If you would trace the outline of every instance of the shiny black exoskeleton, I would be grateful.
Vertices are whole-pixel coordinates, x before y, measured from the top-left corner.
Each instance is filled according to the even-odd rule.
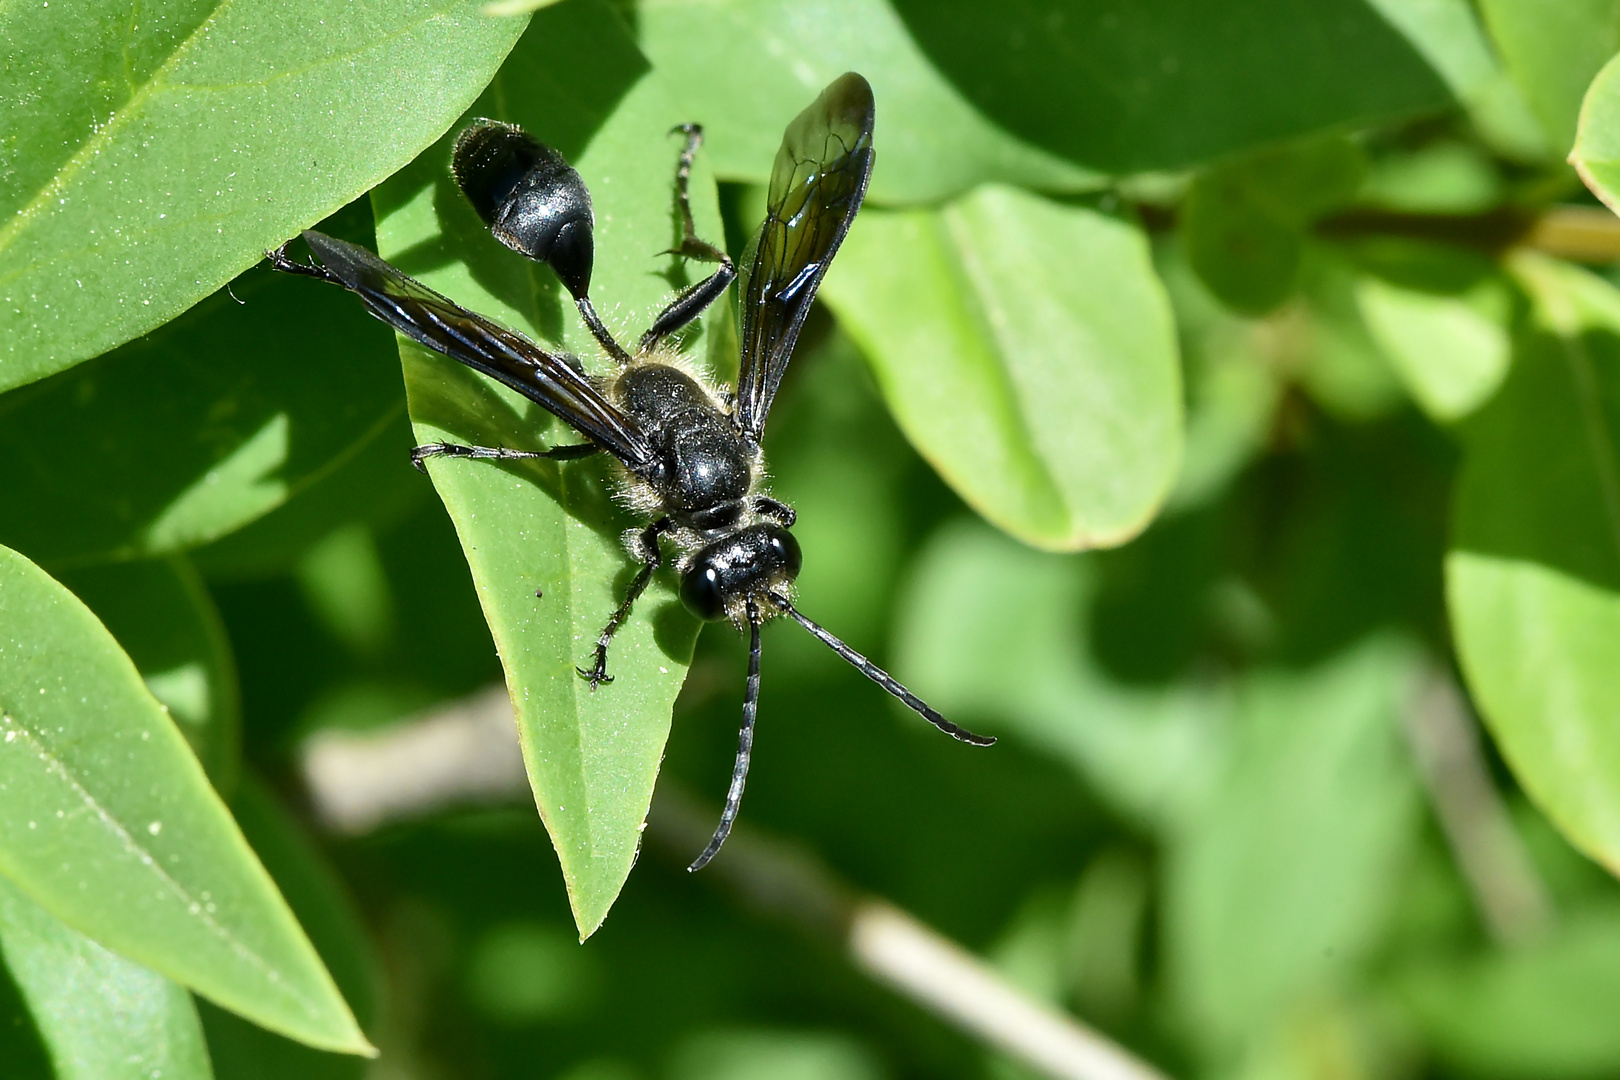
[[[362,248],[310,231],[303,235],[321,264],[294,263],[282,249],[268,255],[276,268],[342,285],[401,333],[510,386],[569,423],[589,441],[539,452],[443,443],[417,447],[412,456],[419,468],[432,457],[569,459],[607,450],[622,467],[621,495],[651,520],[628,544],[643,563],[597,641],[593,665],[579,672],[595,687],[612,680],[606,671],[609,643],[662,562],[664,541],[676,549],[682,603],[699,618],[749,626],[750,654],[739,748],[726,805],[714,836],[690,869],[699,869],[721,848],[735,819],[747,774],[758,703],[762,621],[776,614],[788,616],[929,722],[957,739],[981,746],[995,742],[952,724],[884,671],[797,610],[790,596],[802,562],[791,508],[765,492],[760,447],[766,417],[816,290],[863,199],[872,166],[873,100],[867,81],[852,72],[837,79],[788,126],[772,171],[766,218],[741,259],[739,380],[734,394],[717,390],[663,341],[698,316],[740,276],[727,254],[695,236],[687,185],[702,131],[688,124],[675,182],[683,237],[674,254],[718,263],[714,274],[678,294],[655,319],[631,354],[600,321],[588,296],[594,255],[594,217],[589,193],[580,175],[558,154],[512,124],[480,120],[461,133],[454,146],[452,172],[468,200],[499,242],[550,267],[573,298],[587,328],[618,367],[609,377],[591,377],[575,357],[550,350],[453,303]]]

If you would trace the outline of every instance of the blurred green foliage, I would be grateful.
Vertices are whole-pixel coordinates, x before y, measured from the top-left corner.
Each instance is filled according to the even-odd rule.
[[[956,720],[1001,739],[982,753],[945,740],[795,628],[766,628],[761,721],[742,828],[777,837],[987,958],[1014,986],[1087,1022],[1176,1078],[1582,1080],[1620,1071],[1620,336],[1620,273],[1513,246],[1559,204],[1620,201],[1620,3],[1468,0],[1028,0],[1000,5],[873,0],[564,0],[526,20],[483,17],[475,5],[168,4],[140,20],[102,1],[0,13],[0,289],[0,802],[0,1074],[13,1077],[745,1079],[1026,1078],[1028,1071],[861,976],[836,944],[760,915],[641,827],[653,783],[718,804],[732,766],[746,648],[723,624],[696,637],[661,574],[616,654],[619,682],[590,695],[571,672],[631,573],[601,467],[436,462],[431,485],[407,464],[413,438],[550,445],[563,426],[479,376],[395,342],[346,295],[252,266],[257,252],[316,220],[479,310],[597,362],[553,278],[491,243],[446,175],[447,147],[465,113],[519,119],[581,166],[597,203],[596,303],[623,337],[701,269],[670,258],[675,121],[706,125],[693,191],[700,232],[741,252],[784,124],[842,70],[866,74],[878,103],[872,193],[803,336],[769,426],[772,490],[799,510],[801,606]],[[299,749],[317,733],[382,729],[505,678],[517,695],[538,802],[442,812],[354,837],[321,832],[300,789]],[[725,304],[680,344],[725,378],[737,361]],[[197,911],[152,906],[153,884],[198,894]],[[376,1062],[307,1045],[357,1049],[355,1021],[382,1053]],[[1435,710],[1454,684],[1476,712]]]

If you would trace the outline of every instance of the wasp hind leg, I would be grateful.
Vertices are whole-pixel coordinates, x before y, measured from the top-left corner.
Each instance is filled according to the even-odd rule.
[[[717,263],[719,268],[708,277],[682,291],[656,318],[639,343],[639,350],[643,352],[657,343],[661,338],[682,328],[696,318],[724,293],[736,276],[735,264],[723,250],[697,236],[689,196],[690,175],[694,159],[703,139],[701,125],[685,124],[671,131],[684,134],[687,139],[677,166],[675,189],[682,231],[681,244],[665,253]]]

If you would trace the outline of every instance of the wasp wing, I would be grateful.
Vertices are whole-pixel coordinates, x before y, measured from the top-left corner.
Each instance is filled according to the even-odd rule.
[[[800,330],[820,282],[864,198],[874,159],[872,144],[874,109],[871,87],[860,74],[846,73],[827,87],[787,128],[770,179],[767,216],[742,257],[740,371],[738,390],[738,418],[744,430],[758,440]]]
[[[640,426],[611,403],[567,358],[544,350],[529,339],[464,308],[413,279],[364,248],[311,230],[302,235],[336,281],[359,295],[372,314],[414,340],[499,381],[553,413],[636,472],[652,464],[654,454]]]

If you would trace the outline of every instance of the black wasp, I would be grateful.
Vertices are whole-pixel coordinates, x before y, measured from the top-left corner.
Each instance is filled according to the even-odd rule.
[[[675,548],[681,600],[697,617],[749,627],[750,654],[739,749],[724,811],[711,841],[690,868],[699,869],[721,848],[736,817],[747,774],[758,704],[762,620],[785,613],[872,680],[943,731],[975,746],[994,742],[952,724],[883,670],[797,610],[791,602],[792,584],[802,564],[792,508],[764,493],[761,439],[769,409],[820,281],[863,200],[874,160],[872,91],[864,77],[848,72],[828,86],[787,128],[770,179],[767,216],[742,257],[739,379],[735,394],[714,387],[664,342],[725,292],[739,272],[725,252],[695,236],[687,185],[702,129],[687,124],[675,187],[683,238],[675,254],[719,264],[714,274],[679,293],[655,319],[631,354],[621,347],[598,317],[588,296],[594,254],[592,205],[582,177],[556,152],[510,124],[480,120],[459,134],[453,153],[453,173],[464,194],[501,243],[550,266],[574,298],[586,326],[618,367],[611,376],[592,377],[575,356],[547,349],[448,300],[362,248],[310,230],[302,234],[322,265],[291,262],[283,248],[268,255],[275,268],[340,285],[358,294],[372,314],[419,342],[506,384],[561,418],[589,441],[541,452],[435,443],[412,451],[418,467],[429,457],[568,459],[605,450],[619,462],[621,499],[653,521],[626,541],[643,564],[599,636],[591,669],[579,671],[594,687],[611,680],[606,671],[609,642],[662,562],[661,539]]]

